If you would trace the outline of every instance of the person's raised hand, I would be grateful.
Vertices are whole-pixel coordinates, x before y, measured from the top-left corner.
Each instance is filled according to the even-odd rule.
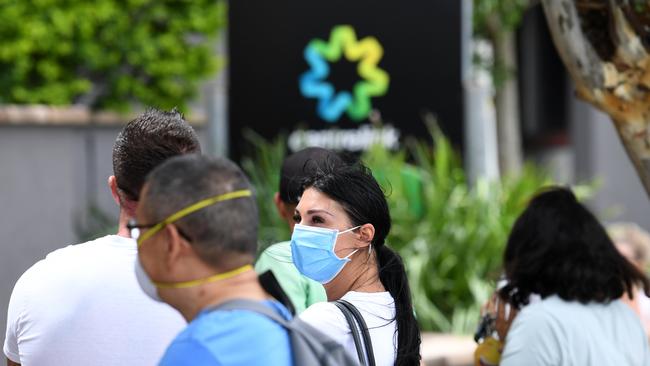
[[[506,302],[501,299],[496,294],[492,297],[495,298],[496,306],[496,315],[495,328],[500,340],[504,342],[511,325],[518,313],[518,310],[510,305]]]

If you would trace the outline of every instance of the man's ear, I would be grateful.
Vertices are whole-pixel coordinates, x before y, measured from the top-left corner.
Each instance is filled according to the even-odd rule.
[[[180,235],[176,226],[172,224],[168,224],[170,225],[166,225],[164,229],[169,239],[167,242],[165,257],[165,262],[167,269],[172,270],[170,269],[174,268],[176,263],[187,255],[188,251],[191,251],[192,249],[189,243]]]
[[[281,218],[285,220],[289,220],[293,215],[293,213],[288,214],[286,205],[281,199],[278,192],[276,192],[273,198],[277,211]]]
[[[118,191],[118,189],[116,179],[114,175],[110,175],[107,181],[107,183],[109,188],[111,192],[111,194],[115,202],[118,206],[121,206],[120,197]]]
[[[366,245],[364,245],[360,247],[365,247],[369,245],[371,245],[370,244],[374,238],[375,233],[375,229],[373,225],[369,223],[361,226],[358,230],[358,232],[360,236],[360,241],[361,241]]]

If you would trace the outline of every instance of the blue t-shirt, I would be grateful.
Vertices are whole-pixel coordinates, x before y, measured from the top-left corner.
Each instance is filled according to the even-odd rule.
[[[226,365],[230,366],[239,365],[253,366],[257,365],[292,366],[292,354],[289,335],[283,327],[265,316],[248,310],[219,310],[209,311],[204,310],[176,337],[166,351],[159,365],[163,366],[190,365],[196,366],[207,365]],[[264,301],[263,304],[270,307],[287,319],[292,317],[286,308],[276,301]]]

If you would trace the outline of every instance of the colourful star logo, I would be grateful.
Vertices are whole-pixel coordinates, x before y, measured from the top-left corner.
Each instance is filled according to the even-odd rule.
[[[352,120],[359,121],[367,118],[372,106],[371,97],[385,96],[389,85],[389,75],[377,66],[383,55],[383,48],[375,37],[366,37],[358,41],[354,28],[348,25],[338,25],[331,30],[329,44],[320,39],[314,39],[310,41],[304,51],[304,56],[311,69],[301,75],[299,83],[301,92],[305,98],[318,98],[317,113],[326,122],[335,123],[345,111]],[[330,63],[340,60],[343,54],[349,62],[358,62],[357,71],[362,80],[358,81],[353,87],[352,91],[336,91],[333,85],[327,81],[330,71]]]

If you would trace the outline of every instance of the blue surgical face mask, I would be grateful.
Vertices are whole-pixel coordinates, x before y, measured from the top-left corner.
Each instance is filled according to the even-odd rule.
[[[343,258],[339,258],[334,251],[335,246],[338,235],[357,229],[359,226],[351,228],[341,232],[335,229],[323,228],[296,224],[291,239],[291,248],[293,261],[300,273],[307,277],[323,284],[328,283],[338,275],[348,261],[350,261],[349,257],[359,249],[355,250]]]

